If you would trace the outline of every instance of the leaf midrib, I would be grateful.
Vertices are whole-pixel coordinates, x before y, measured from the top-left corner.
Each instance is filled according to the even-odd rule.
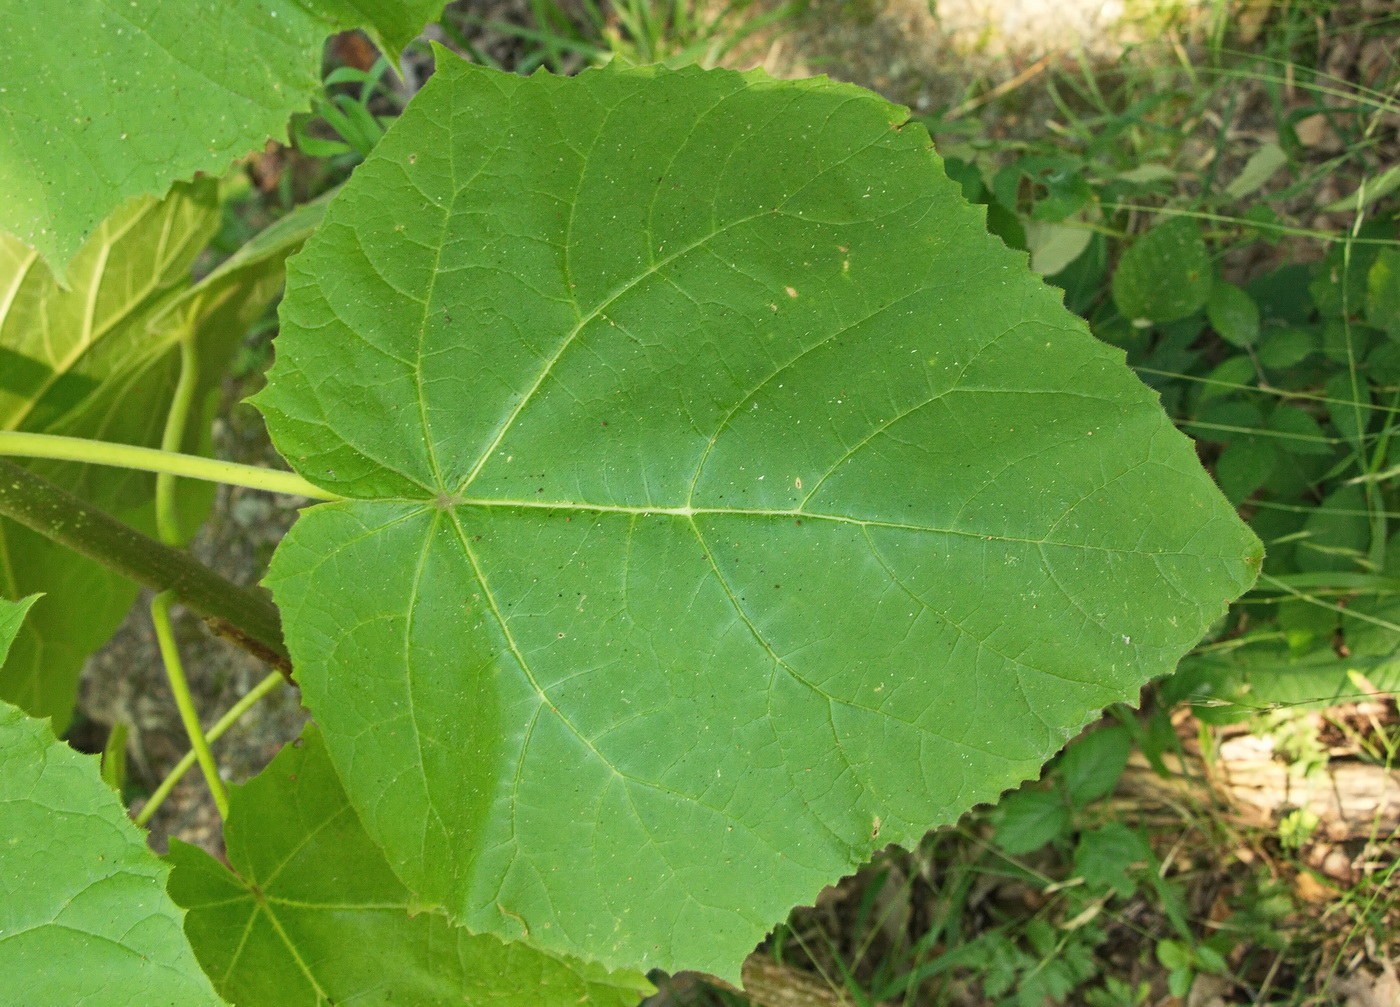
[[[1118,555],[1157,556],[1197,555],[1221,558],[1209,553],[1192,554],[1178,548],[1155,551],[1028,537],[869,518],[861,518],[802,509],[638,506],[593,503],[584,501],[552,501],[528,499],[452,497],[450,508],[469,507],[493,510],[569,511],[649,517],[657,516],[687,519],[698,516],[729,516],[827,521],[862,528],[883,528],[974,539],[1040,546],[1052,546]],[[444,508],[435,500],[411,497],[349,498],[317,506],[338,506],[361,504],[413,504],[425,512],[441,512]]]

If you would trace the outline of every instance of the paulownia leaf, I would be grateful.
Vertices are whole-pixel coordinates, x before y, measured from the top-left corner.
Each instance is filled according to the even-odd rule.
[[[71,1007],[75,1004],[177,1004],[198,1007],[222,1003],[200,970],[181,931],[181,913],[164,892],[167,868],[148,850],[138,829],[129,821],[117,796],[100,780],[96,757],[78,754],[54,738],[47,725],[0,700],[0,837],[0,961],[5,1002],[28,1007]],[[20,603],[0,600],[0,660],[32,598]]]
[[[225,830],[229,864],[227,868],[199,849],[174,841],[168,858],[175,866],[169,887],[174,900],[189,911],[184,927],[206,971],[215,978],[221,994],[238,1007],[318,1007],[323,1004],[411,1004],[415,1007],[575,1007],[629,1007],[654,990],[641,974],[609,974],[596,966],[550,956],[525,946],[453,928],[441,914],[411,913],[413,900],[359,822],[336,777],[319,732],[312,726],[251,782],[230,792],[231,812]]]
[[[302,686],[352,803],[408,888],[471,928],[617,966],[702,969],[728,976],[774,921],[889,842],[908,842],[1028,776],[1097,710],[1168,670],[1255,575],[1261,547],[1217,492],[1150,392],[983,226],[905,111],[853,86],[721,71],[597,70],[569,79],[487,73],[439,52],[439,70],[341,194],[291,270],[276,364],[258,401],[281,450],[306,477],[352,499],[309,509],[279,548],[270,577]]]
[[[442,7],[442,0],[133,0],[67,0],[60,4],[0,0],[0,21],[6,28],[5,46],[0,47],[0,225],[44,257],[63,281],[69,260],[99,224],[132,196],[165,194],[172,182],[206,172],[218,176],[232,160],[271,138],[285,139],[288,116],[307,107],[318,86],[322,43],[328,33],[363,26],[378,36],[394,57]]]
[[[68,290],[61,289],[37,254],[12,238],[0,234],[0,427],[158,446],[177,375],[179,337],[193,331],[200,354],[196,404],[213,394],[241,337],[282,286],[285,259],[318,224],[323,203],[311,204],[275,223],[198,284],[191,285],[190,266],[217,226],[219,213],[214,182],[177,186],[165,200],[138,199],[103,224],[70,265]],[[78,673],[86,656],[114,632],[135,598],[136,585],[18,525],[0,519],[0,597],[16,598],[39,591],[48,595],[30,615],[10,658],[0,668],[0,696],[37,716],[49,716],[61,732],[73,707]],[[98,466],[35,460],[32,469],[136,526],[151,530],[153,476]],[[186,530],[192,533],[213,498],[207,485],[181,484]],[[191,423],[184,450],[203,451],[198,423]]]

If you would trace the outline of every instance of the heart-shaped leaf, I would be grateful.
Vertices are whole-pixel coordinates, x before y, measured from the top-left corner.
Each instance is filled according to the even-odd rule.
[[[644,68],[522,78],[476,69],[439,51],[439,70],[348,185],[291,269],[276,364],[259,402],[279,447],[304,476],[352,499],[309,509],[279,548],[270,576],[300,680],[353,806],[408,888],[473,929],[620,966],[702,969],[728,976],[773,922],[889,842],[908,842],[1028,776],[1098,709],[1167,670],[1254,577],[1261,552],[1146,389],[999,240],[943,174],[925,132],[876,95],[826,80],[783,82],[755,73]]]

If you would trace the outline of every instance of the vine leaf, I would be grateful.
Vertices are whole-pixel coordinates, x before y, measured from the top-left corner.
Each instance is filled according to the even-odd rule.
[[[443,6],[442,0],[216,0],[72,0],[61,5],[17,3],[5,4],[6,43],[0,55],[0,171],[0,231],[8,231],[44,257],[61,283],[67,284],[68,262],[98,225],[133,196],[164,196],[173,182],[204,172],[217,176],[235,159],[271,138],[285,139],[288,116],[309,106],[309,98],[318,88],[322,43],[328,33],[365,26],[397,60],[399,52]]]
[[[181,914],[164,891],[167,868],[149,851],[139,830],[130,822],[116,794],[100,780],[96,757],[79,754],[55,738],[47,725],[0,700],[0,836],[0,946],[0,974],[5,977],[7,1000],[31,1007],[71,1007],[100,995],[103,1003],[176,1003],[193,1007],[222,1004],[198,966],[181,930]],[[0,600],[0,659],[4,656],[32,599],[17,603]]]
[[[225,829],[229,868],[195,847],[172,840],[170,893],[187,910],[186,931],[207,973],[218,977],[219,992],[239,1007],[315,1007],[324,1003],[413,1004],[422,1007],[572,1007],[583,1002],[598,1007],[631,1007],[654,988],[636,973],[610,974],[594,965],[553,957],[530,948],[452,927],[441,914],[413,912],[412,897],[390,870],[381,851],[364,832],[337,779],[318,731],[310,725],[300,739],[283,749],[262,774],[230,794],[231,813]]]
[[[325,202],[309,203],[271,225],[197,284],[191,278],[193,262],[217,228],[220,215],[214,181],[176,185],[167,199],[136,199],[103,223],[69,265],[69,289],[62,288],[37,254],[12,237],[0,234],[0,429],[31,431],[158,447],[178,373],[178,340],[192,334],[198,348],[199,368],[195,415],[204,415],[242,337],[283,286],[286,259],[318,224]],[[138,590],[133,583],[15,523],[0,519],[0,599],[46,593],[25,624],[8,660],[0,662],[0,697],[64,730],[74,706],[78,674],[87,655],[108,640],[128,611]],[[100,466],[37,460],[26,463],[32,470],[141,530],[153,533],[153,475]],[[212,486],[185,481],[179,484],[183,526],[192,532],[213,500]],[[207,447],[196,422],[185,435],[184,451],[201,454]]]
[[[305,477],[352,499],[307,510],[276,553],[270,578],[301,684],[353,806],[408,888],[470,928],[619,967],[696,968],[728,977],[773,922],[890,842],[907,843],[1027,777],[1103,704],[1134,699],[1146,679],[1165,673],[1254,578],[1261,551],[1148,391],[983,224],[904,111],[852,86],[719,71],[608,68],[565,79],[484,72],[438,51],[439,70],[343,191],[290,271],[276,363],[258,400],[279,449]]]

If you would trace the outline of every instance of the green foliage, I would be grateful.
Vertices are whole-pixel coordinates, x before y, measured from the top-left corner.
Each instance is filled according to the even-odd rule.
[[[1131,744],[1128,730],[1122,726],[1106,728],[1092,732],[1070,747],[1059,760],[1058,768],[1071,805],[1082,806],[1105,795],[1111,791],[1127,764]]]
[[[20,629],[26,615],[39,596],[33,596],[15,601],[6,601],[0,598],[0,662],[6,657]]]
[[[728,977],[777,918],[891,842],[907,843],[1027,778],[1098,710],[1168,672],[1258,573],[1260,544],[1211,485],[1191,448],[1121,359],[1177,373],[1210,367],[1211,392],[1178,389],[1167,403],[1234,453],[1227,488],[1237,500],[1295,477],[1293,455],[1305,456],[1343,509],[1375,502],[1322,468],[1369,445],[1378,414],[1357,398],[1354,360],[1389,344],[1393,295],[1385,252],[1330,259],[1310,277],[1320,293],[1277,325],[1275,302],[1307,284],[1238,288],[1215,280],[1213,249],[1195,218],[1181,215],[1125,243],[1099,218],[1106,202],[1161,185],[1166,167],[1146,163],[1103,180],[1063,153],[1031,152],[992,172],[949,158],[970,209],[905,111],[848,85],[622,64],[712,62],[719,28],[693,4],[616,4],[568,37],[541,0],[540,60],[598,59],[594,30],[620,59],[575,79],[487,73],[437,50],[438,72],[391,129],[370,108],[388,63],[315,80],[310,63],[325,31],[363,22],[356,0],[123,10],[117,35],[82,38],[107,8],[92,0],[76,44],[94,52],[36,117],[35,92],[0,95],[11,122],[0,147],[0,225],[20,234],[2,247],[0,427],[157,444],[185,339],[198,348],[201,398],[227,370],[237,340],[278,292],[286,257],[317,229],[292,267],[275,368],[258,402],[281,451],[305,478],[347,499],[309,509],[279,549],[271,578],[303,694],[319,725],[231,799],[227,865],[178,843],[169,857],[194,956],[161,889],[164,873],[122,821],[111,854],[151,916],[107,903],[91,932],[119,935],[113,946],[41,949],[76,961],[52,1002],[76,1002],[101,978],[125,995],[126,942],[183,989],[133,988],[130,997],[217,1003],[194,958],[232,1003],[634,1003],[650,988],[637,970],[698,968]],[[1019,933],[1002,926],[906,974],[883,976],[885,993],[975,961],[989,1002],[1041,1007],[1095,981],[1103,906],[1151,888],[1176,922],[1184,915],[1144,836],[1092,809],[1124,771],[1130,732],[1109,726],[1076,741],[1042,784],[1013,791],[994,814],[998,858],[1058,857],[1070,887]],[[132,591],[95,566],[0,524],[5,596],[43,590],[0,683],[34,712],[67,715],[77,664],[114,626]],[[329,209],[313,203],[266,230],[197,284],[189,272],[220,218],[216,184],[203,180],[123,203],[255,146],[311,98],[340,141],[293,129],[305,152],[361,164]],[[88,855],[122,811],[87,760],[79,790],[18,806],[39,817],[96,808],[80,822],[25,820],[3,834],[63,838],[69,859],[44,863],[22,842],[0,868],[40,910],[110,882]],[[150,478],[36,461],[33,467],[135,524],[150,527]],[[1320,574],[1355,573],[1378,552],[1370,524],[1304,526],[1292,546]],[[1311,365],[1349,413],[1268,398],[1264,377]],[[394,56],[440,3],[378,4],[371,28]],[[0,68],[53,91],[68,64],[40,48],[0,56]],[[0,729],[30,732],[1,789],[62,747],[16,712]],[[1174,969],[1190,975],[1219,964],[1181,922]],[[1055,280],[1101,341],[984,229],[984,223]],[[1263,152],[1231,190],[1240,199],[1280,171]],[[52,13],[16,12],[19,38],[52,35]],[[1234,361],[1203,358],[1202,333],[1248,352]],[[1366,275],[1333,305],[1327,270]],[[1295,618],[1292,641],[1324,637],[1327,628]],[[102,778],[122,786],[117,733]],[[0,601],[0,635],[16,632],[17,609]],[[100,122],[79,122],[65,102],[103,111]],[[197,69],[169,55],[195,48],[207,58]],[[1107,980],[1092,993],[1141,1000]]]
[[[774,919],[891,841],[907,842],[1030,774],[1093,711],[1168,669],[1252,576],[1257,549],[1145,391],[981,227],[898,109],[846,86],[719,72],[607,69],[571,79],[494,75],[439,54],[439,71],[332,206],[324,226],[292,268],[276,364],[257,402],[280,449],[306,477],[351,499],[307,511],[278,551],[270,577],[303,690],[354,806],[408,888],[472,929],[617,966],[693,968],[729,976]],[[589,823],[589,855],[580,859],[569,828]]]
[[[332,769],[319,731],[310,726],[254,780],[230,793],[231,813],[224,830],[228,867],[197,848],[172,840],[170,894],[187,911],[186,928],[207,974],[216,978],[219,993],[239,1007],[314,1007],[322,1003],[413,1004],[417,1007],[490,1004],[494,1007],[568,1007],[581,1003],[604,1007],[628,1007],[653,989],[643,976],[602,970],[450,926],[441,914],[422,912],[359,823]]]
[[[1236,347],[1245,348],[1255,345],[1260,333],[1260,316],[1259,307],[1248,293],[1233,284],[1220,281],[1212,284],[1206,305],[1208,318],[1212,326],[1222,339]]]
[[[393,96],[393,91],[381,84],[389,68],[388,60],[381,57],[368,72],[349,67],[340,67],[332,71],[323,82],[324,93],[312,98],[315,112],[330,130],[334,131],[341,139],[331,140],[311,136],[306,128],[308,116],[293,117],[291,131],[298,149],[314,157],[331,158],[348,168],[369,155],[394,117],[377,115],[371,109],[371,102],[380,95]],[[358,96],[331,89],[350,83],[360,84]],[[392,105],[402,105],[390,98]]]
[[[1212,271],[1205,243],[1195,220],[1187,217],[1174,217],[1154,227],[1128,246],[1119,261],[1112,280],[1113,299],[1122,315],[1140,327],[1152,323],[1175,322],[1190,316],[1206,304],[1212,289]]]
[[[222,1004],[197,964],[181,930],[181,914],[164,892],[167,869],[151,854],[114,792],[99,777],[95,758],[78,754],[54,738],[47,725],[0,701],[0,834],[7,838],[0,846],[0,964],[7,997],[28,1007],[64,1007],[93,998],[98,990],[107,1002],[169,1002],[195,1006]],[[0,600],[0,659],[10,644],[32,598],[18,604]]]
[[[0,347],[0,428],[158,446],[174,390],[181,340],[193,340],[200,368],[194,392],[195,415],[204,422],[240,338],[281,289],[285,259],[318,224],[324,203],[308,204],[260,234],[197,284],[189,272],[218,222],[217,185],[203,181],[175,187],[166,200],[138,199],[104,222],[68,265],[69,288],[63,289],[34,251],[0,233]],[[0,697],[64,729],[74,705],[78,673],[86,656],[108,639],[136,598],[136,586],[91,560],[73,554],[13,522],[0,517],[0,599],[46,594],[25,623],[10,657],[0,665]],[[139,529],[153,530],[153,480],[142,472],[36,460],[33,470]],[[184,526],[191,532],[203,518],[211,498],[208,488],[188,485],[182,492]],[[206,451],[207,432],[191,422],[183,438],[183,451]]]
[[[1333,234],[1320,261],[1298,264],[1270,246],[1285,234],[1310,235],[1287,211],[1312,214],[1318,204],[1305,196],[1327,173],[1311,170],[1290,142],[1265,143],[1239,157],[1221,132],[1211,161],[1235,166],[1219,176],[1188,170],[1174,123],[1200,123],[1212,108],[1229,110],[1240,97],[1278,89],[1277,68],[1266,62],[1246,71],[1222,66],[1210,78],[1159,69],[1152,84],[1125,74],[1124,95],[1108,96],[1093,76],[1057,78],[1054,93],[1063,120],[1054,137],[994,153],[994,145],[965,143],[948,165],[969,198],[989,203],[988,228],[1047,267],[1048,280],[1063,289],[1067,306],[1087,317],[1098,338],[1121,347],[1181,427],[1202,440],[1204,457],[1224,494],[1243,509],[1268,549],[1264,580],[1218,629],[1229,637],[1187,659],[1169,695],[1217,703],[1208,718],[1238,717],[1269,703],[1328,703],[1393,683],[1392,658],[1400,644],[1400,612],[1393,610],[1393,515],[1400,511],[1393,420],[1400,406],[1400,343],[1395,339],[1400,299],[1400,243],[1392,194],[1397,176],[1383,165],[1371,169],[1353,195],[1322,209],[1362,214],[1348,232]],[[1353,147],[1331,167],[1371,157],[1363,138],[1389,106],[1380,91],[1360,94],[1332,123],[1356,122]],[[1057,195],[1082,191],[1072,217],[1047,225],[1038,217]],[[1253,274],[1235,274],[1226,253],[1278,263]],[[1300,76],[1323,105],[1331,85]],[[1076,229],[1084,250],[1065,260]],[[1038,186],[1028,166],[1039,166],[1047,182]]]
[[[221,173],[232,161],[270,138],[284,138],[289,115],[303,108],[317,88],[321,44],[328,33],[363,26],[375,32],[394,57],[442,7],[441,0],[388,0],[374,5],[369,16],[356,0],[186,0],[180,3],[134,2],[115,7],[102,0],[81,0],[58,7],[8,0],[1,9],[9,43],[0,50],[0,111],[0,226],[40,254],[61,283],[70,281],[69,261],[105,219],[135,196],[164,195],[172,182],[202,172]],[[199,54],[193,62],[180,54]]]
[[[601,66],[612,60],[631,65],[661,64],[675,69],[690,64],[712,69],[750,37],[762,32],[779,33],[802,6],[801,0],[773,5],[759,5],[750,0],[730,0],[722,4],[709,4],[696,0],[590,0],[577,4],[548,0],[530,0],[528,7],[533,24],[530,28],[502,21],[484,21],[467,11],[462,20],[514,36],[528,47],[512,69],[523,74],[543,65],[555,72],[573,72],[585,65]],[[474,61],[496,69],[504,69],[469,43],[463,35],[453,29],[450,17],[442,26]]]
[[[1369,325],[1384,331],[1393,339],[1400,340],[1400,248],[1381,248],[1367,273],[1366,319]]]

